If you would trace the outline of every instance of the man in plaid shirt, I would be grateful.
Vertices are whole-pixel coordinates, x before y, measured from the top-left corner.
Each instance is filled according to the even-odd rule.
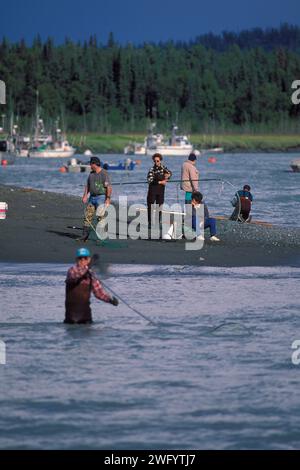
[[[115,297],[111,297],[103,288],[100,282],[91,270],[92,259],[89,250],[82,248],[77,251],[76,265],[69,269],[66,280],[66,301],[65,305],[66,309],[65,323],[70,324],[88,324],[92,323],[92,314],[90,304],[91,293],[93,293],[97,299],[104,301],[102,302],[110,303],[115,306],[118,306],[118,301]]]

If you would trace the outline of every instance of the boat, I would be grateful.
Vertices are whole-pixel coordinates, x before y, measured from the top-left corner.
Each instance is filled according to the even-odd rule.
[[[123,162],[119,162],[118,164],[113,164],[106,162],[102,165],[104,170],[111,171],[133,171],[135,168],[137,164],[137,162],[130,160],[132,159],[128,159]]]
[[[300,159],[298,159],[293,161],[292,160],[290,167],[291,165],[291,167],[294,173],[295,172],[300,172]]]
[[[49,142],[45,143],[40,146],[35,146],[29,149],[28,157],[33,158],[68,158],[72,157],[75,153],[76,149],[71,146],[67,140],[64,140],[60,142],[54,141],[56,142]]]
[[[14,147],[13,147],[11,142],[7,140],[1,140],[0,143],[0,165],[3,166],[11,165],[15,163],[16,157],[16,153]]]
[[[187,157],[195,150],[193,146],[186,135],[177,135],[178,127],[174,125],[172,129],[172,133],[168,141],[164,141],[163,136],[159,134],[155,136],[154,134],[152,137],[152,143],[150,138],[148,142],[146,154],[151,156],[155,153],[159,153],[163,156],[182,156]]]
[[[54,138],[51,134],[46,135],[45,131],[43,119],[40,118],[39,113],[39,93],[37,90],[36,118],[35,131],[34,133],[33,144],[29,150],[28,157],[33,158],[70,158],[74,156],[76,149],[71,146],[67,140],[65,136],[59,128],[56,128],[56,134]],[[56,123],[58,126],[58,121]]]
[[[181,156],[188,157],[191,153],[196,151],[186,135],[177,135],[178,127],[174,125],[172,129],[172,133],[169,139],[166,140],[163,134],[155,133],[153,132],[157,124],[152,123],[148,132],[148,136],[145,138],[144,143],[136,143],[136,142],[125,147],[124,152],[127,155],[145,155],[152,156],[156,153],[159,153],[163,156]]]
[[[78,173],[87,172],[91,170],[90,163],[84,163],[79,160],[75,158],[72,158],[67,165],[63,165],[60,169],[60,173]],[[139,162],[132,161],[131,159],[128,159],[123,162],[119,162],[118,164],[113,164],[106,162],[101,165],[104,170],[111,171],[134,171],[135,167]]]
[[[79,160],[75,158],[71,158],[71,160],[66,164],[68,165],[63,165],[60,169],[61,174],[62,173],[83,173],[91,170],[90,164],[88,163],[84,163]]]

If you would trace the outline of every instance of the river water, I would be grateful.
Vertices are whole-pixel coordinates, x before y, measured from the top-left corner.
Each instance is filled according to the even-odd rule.
[[[63,326],[64,308],[64,281],[68,265],[22,265],[1,263],[0,268],[0,362],[5,359],[1,346],[6,345],[6,365],[0,365],[0,449],[297,449],[300,441],[300,366],[292,362],[292,342],[300,340],[299,293],[299,269],[293,267],[209,268],[181,266],[111,266],[100,276],[120,297],[155,322],[151,325],[121,302],[118,308],[93,300],[94,325],[86,327]],[[202,178],[226,178],[236,187],[249,182],[253,188],[256,218],[289,225],[299,225],[299,175],[287,172],[292,155],[220,155],[216,164],[211,165],[204,159],[199,162]],[[1,182],[80,195],[86,175],[62,175],[58,171],[61,162],[21,160],[13,167],[0,169]],[[231,210],[229,203],[233,188],[229,184],[202,183],[213,211],[223,213]],[[144,201],[145,186],[115,188],[117,193],[124,191],[132,201]],[[112,175],[115,182],[124,179],[138,181],[144,178],[150,162],[146,160],[133,175]],[[169,159],[166,164],[178,175],[182,159]],[[169,185],[168,199],[176,199]],[[110,156],[108,161],[119,161],[120,156]]]
[[[297,154],[273,154],[226,154],[217,156],[217,161],[214,165],[208,162],[209,154],[200,158],[197,165],[200,172],[201,189],[212,212],[219,215],[230,215],[232,211],[231,201],[236,190],[240,189],[246,184],[250,184],[255,201],[253,208],[253,215],[256,219],[260,219],[281,225],[300,226],[300,174],[293,173],[289,166],[291,161],[296,158]],[[14,166],[0,169],[0,183],[30,187],[38,189],[77,195],[81,195],[88,175],[84,173],[76,174],[61,174],[58,169],[67,161],[63,159],[24,159],[20,158]],[[147,184],[134,184],[146,181],[147,173],[151,165],[151,157],[141,157],[141,164],[132,172],[111,172],[111,176],[114,187],[114,195],[116,199],[121,195],[127,195],[129,202],[134,203],[145,203],[147,192]],[[166,203],[171,205],[179,201],[183,203],[184,195],[177,183],[170,183],[166,192]],[[165,157],[165,163],[173,173],[173,180],[180,180],[180,169],[184,159],[180,157]],[[101,157],[103,161],[117,163],[124,160],[124,155],[110,155]],[[226,182],[214,181],[202,181],[208,179],[220,179]],[[88,162],[87,157],[80,157],[82,161]]]

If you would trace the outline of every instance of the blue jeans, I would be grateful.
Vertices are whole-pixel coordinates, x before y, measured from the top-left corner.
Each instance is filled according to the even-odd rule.
[[[205,225],[204,227],[205,229],[209,228],[210,230],[210,235],[211,237],[216,235],[217,232],[216,227],[216,219],[212,218],[209,218],[205,219]]]
[[[205,230],[209,228],[210,230],[210,235],[211,237],[216,235],[217,234],[216,225],[216,219],[212,218],[206,218],[204,222],[204,228]],[[196,233],[197,231],[197,216],[193,214],[192,217],[192,228]],[[194,208],[193,212],[195,211],[195,213],[196,213],[195,209]]]
[[[100,205],[105,202],[105,195],[101,195],[97,196],[90,196],[88,204],[92,205],[97,210]]]
[[[197,222],[196,211],[193,206],[192,211],[192,228],[196,233],[197,227]],[[192,203],[192,192],[186,192],[185,199],[185,204],[188,205]]]

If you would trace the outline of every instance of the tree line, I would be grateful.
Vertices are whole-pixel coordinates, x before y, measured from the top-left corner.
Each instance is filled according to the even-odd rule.
[[[36,106],[36,93],[38,89],[41,115],[46,122],[52,124],[59,118],[62,126],[68,130],[77,130],[83,132],[94,131],[103,133],[145,131],[148,121],[155,120],[162,129],[169,127],[176,121],[186,132],[200,132],[219,129],[228,130],[236,128],[265,129],[279,127],[283,130],[288,130],[299,121],[300,107],[291,103],[291,83],[300,77],[300,27],[284,25],[277,29],[262,30],[258,28],[240,33],[207,34],[188,42],[146,43],[139,45],[116,43],[111,33],[105,45],[98,43],[96,36],[83,43],[76,43],[69,39],[57,46],[51,38],[43,42],[38,36],[30,46],[23,40],[13,44],[4,38],[0,44],[0,78],[7,83],[7,100],[6,115],[12,115],[28,130],[32,124]]]

